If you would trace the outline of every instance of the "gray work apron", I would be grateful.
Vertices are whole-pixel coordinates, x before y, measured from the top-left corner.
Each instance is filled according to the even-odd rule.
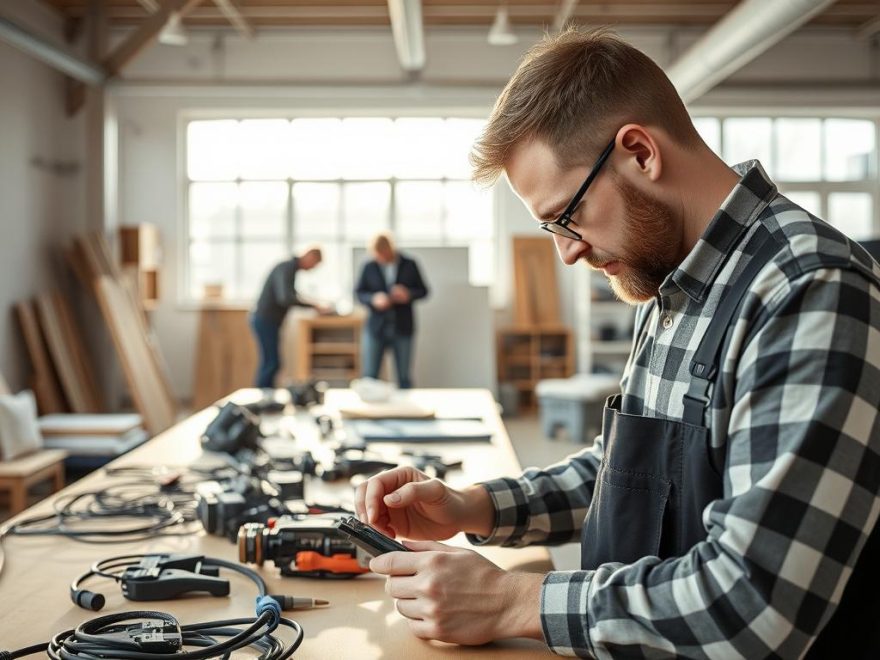
[[[723,298],[693,358],[690,369],[691,383],[684,397],[684,413],[682,421],[627,414],[621,411],[621,395],[609,397],[604,411],[602,434],[605,449],[582,533],[581,568],[591,570],[606,562],[632,563],[645,556],[664,558],[683,556],[692,547],[708,537],[701,516],[706,506],[723,495],[723,455],[713,453],[705,421],[712,383],[718,372],[724,340],[754,278],[781,248],[763,226],[758,228],[744,251],[754,256]],[[880,659],[880,620],[877,616],[880,602],[878,535],[875,530],[866,545],[836,613],[806,656],[810,660],[833,657]],[[798,623],[807,631],[815,630],[821,624],[815,613],[798,613]],[[810,607],[810,597],[806,597],[802,609]]]

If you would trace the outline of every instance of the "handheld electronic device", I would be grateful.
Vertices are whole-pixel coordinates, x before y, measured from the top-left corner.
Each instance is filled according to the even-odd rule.
[[[354,516],[350,516],[339,520],[336,524],[336,528],[353,543],[374,557],[388,552],[401,551],[411,551],[399,542],[383,534],[368,524],[363,523]]]

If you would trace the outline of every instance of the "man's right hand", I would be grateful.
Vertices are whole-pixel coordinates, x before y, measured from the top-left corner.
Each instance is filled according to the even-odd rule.
[[[376,292],[372,297],[371,302],[373,307],[379,311],[383,311],[388,309],[391,305],[391,301],[387,293],[383,292]]]
[[[486,536],[490,535],[494,524],[494,506],[488,493],[482,486],[474,485],[461,490],[453,489],[444,482],[433,478],[412,467],[402,466],[376,475],[358,486],[355,495],[355,508],[359,518],[392,537],[400,536],[416,540],[446,540],[461,531]]]

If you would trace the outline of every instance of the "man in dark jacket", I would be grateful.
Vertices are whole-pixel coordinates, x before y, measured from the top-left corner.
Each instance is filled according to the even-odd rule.
[[[310,270],[321,263],[322,255],[320,248],[313,246],[306,249],[299,255],[276,265],[269,273],[250,319],[250,323],[260,349],[260,362],[255,381],[255,387],[266,388],[274,387],[275,377],[280,368],[279,342],[280,328],[289,309],[294,306],[314,307],[319,313],[330,313],[330,306],[305,300],[295,291],[295,281],[296,273],[301,270]]]
[[[364,264],[356,288],[357,299],[371,311],[362,335],[362,376],[377,378],[385,350],[390,347],[394,354],[399,387],[403,389],[413,387],[410,371],[413,346],[414,326],[412,302],[427,296],[428,290],[415,261],[397,252],[390,234],[380,233],[371,240],[369,246],[373,259]]]

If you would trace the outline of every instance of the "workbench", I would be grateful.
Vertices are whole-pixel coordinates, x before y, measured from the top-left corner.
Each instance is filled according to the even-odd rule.
[[[187,536],[159,537],[141,543],[83,544],[66,538],[8,536],[4,541],[6,564],[0,579],[0,650],[12,650],[48,640],[54,634],[100,615],[127,610],[152,609],[170,613],[185,623],[253,615],[254,584],[239,575],[225,572],[233,584],[231,597],[192,596],[180,600],[139,603],[124,600],[118,585],[97,578],[86,586],[105,595],[106,605],[99,614],[75,607],[69,597],[69,584],[95,561],[115,555],[148,552],[196,553],[237,561],[237,547],[224,538],[207,535],[202,531]],[[550,656],[544,644],[535,640],[506,640],[479,647],[464,647],[420,640],[413,636],[384,589],[384,579],[369,573],[350,580],[283,578],[269,561],[260,570],[271,592],[329,600],[330,607],[284,613],[302,624],[306,637],[294,657],[324,660],[342,658],[365,660],[384,658],[525,658]],[[461,470],[448,473],[447,481],[459,486],[503,475],[518,475],[521,470],[489,390],[456,390],[411,390],[401,394],[406,400],[435,410],[438,417],[480,417],[493,430],[492,442],[420,443],[418,447],[464,461]],[[204,460],[198,439],[218,409],[211,407],[192,415],[109,466],[181,466]],[[313,410],[267,419],[263,427],[280,432],[277,440],[299,450],[309,448],[322,460],[330,450],[322,445]],[[505,569],[543,572],[553,569],[548,551],[539,547],[520,549],[482,547],[477,550]],[[91,474],[12,519],[48,513],[57,496],[97,489],[120,478],[107,476],[102,470]],[[307,501],[333,501],[353,507],[353,489],[348,482],[326,483],[312,477],[306,484]],[[323,410],[331,415],[353,397],[348,390],[329,390]],[[241,390],[229,397],[242,404],[260,397],[258,390]],[[392,456],[404,448],[401,444],[376,444],[379,453]],[[469,547],[463,534],[448,542]]]

